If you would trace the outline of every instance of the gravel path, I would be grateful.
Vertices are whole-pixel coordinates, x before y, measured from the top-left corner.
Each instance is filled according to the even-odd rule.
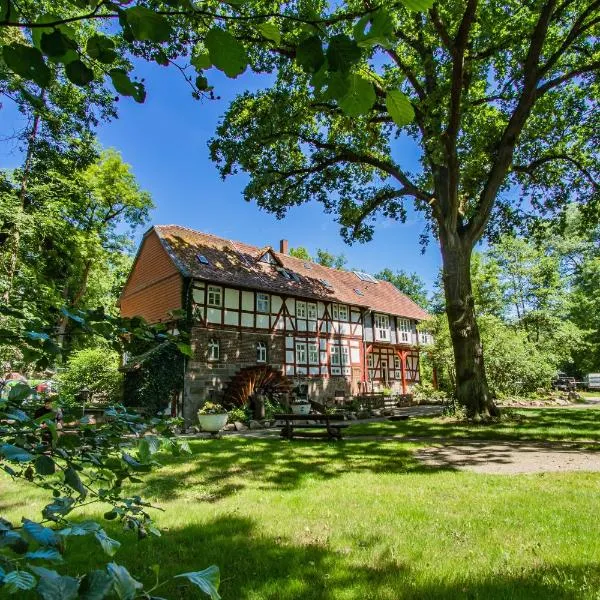
[[[467,441],[458,443],[438,444],[418,450],[415,456],[427,465],[492,474],[509,474],[555,472],[589,471],[600,472],[600,452],[583,449],[573,444],[539,444],[523,442],[477,441]]]

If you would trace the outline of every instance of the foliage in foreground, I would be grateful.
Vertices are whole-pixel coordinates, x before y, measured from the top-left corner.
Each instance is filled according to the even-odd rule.
[[[156,463],[154,455],[163,448],[177,454],[190,451],[187,444],[174,439],[170,430],[171,423],[157,418],[146,421],[118,406],[105,410],[103,423],[94,423],[88,416],[69,423],[64,431],[58,428],[53,413],[35,418],[27,401],[34,391],[23,384],[12,388],[6,399],[0,402],[0,469],[14,480],[23,480],[45,490],[50,498],[37,521],[24,517],[19,525],[0,517],[0,585],[12,595],[35,589],[42,600],[69,600],[73,598],[101,599],[115,593],[121,600],[130,600],[140,595],[148,595],[165,583],[158,580],[153,588],[147,590],[122,566],[113,561],[78,578],[62,574],[54,568],[63,562],[69,537],[93,537],[106,555],[112,558],[121,546],[120,542],[108,536],[101,523],[89,520],[81,521],[73,518],[74,511],[82,506],[97,503],[106,506],[105,520],[121,522],[124,529],[135,532],[140,540],[149,535],[160,535],[149,513],[154,507],[139,496],[128,496],[123,490],[124,482],[140,482],[139,475],[150,471]],[[218,599],[219,570],[213,565],[204,571],[180,574],[214,599]]]
[[[61,399],[66,402],[73,403],[77,401],[79,392],[85,388],[89,393],[89,400],[112,404],[120,402],[122,391],[122,375],[119,370],[120,360],[117,352],[101,346],[79,350],[72,353],[67,362],[65,370],[58,377]]]

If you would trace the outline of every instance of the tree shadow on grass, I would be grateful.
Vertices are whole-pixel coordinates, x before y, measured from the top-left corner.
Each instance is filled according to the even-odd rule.
[[[406,473],[439,471],[440,467],[427,466],[415,459],[411,448],[398,442],[354,441],[343,441],[333,442],[306,440],[283,441],[278,439],[253,439],[238,437],[230,437],[219,440],[204,440],[191,443],[193,455],[180,457],[160,456],[160,462],[165,466],[148,477],[141,491],[143,496],[163,501],[176,498],[196,487],[200,493],[199,500],[216,501],[240,490],[250,484],[260,489],[268,490],[275,489],[283,491],[297,488],[309,479],[331,480],[348,473]]]
[[[271,537],[259,532],[251,519],[228,515],[201,525],[173,529],[160,538],[145,541],[140,544],[127,543],[119,554],[125,557],[124,564],[138,575],[153,564],[160,564],[163,576],[202,569],[211,564],[220,565],[222,580],[221,593],[224,600],[332,600],[340,597],[346,600],[395,600],[404,598],[419,599],[542,599],[593,598],[594,590],[600,586],[600,567],[596,564],[549,564],[504,566],[505,574],[500,570],[485,576],[479,576],[465,566],[464,571],[454,574],[451,582],[441,579],[434,564],[426,570],[420,565],[409,564],[400,557],[392,558],[389,552],[382,552],[376,567],[364,565],[359,542],[341,550],[331,550],[327,540],[317,543],[295,544],[286,537]],[[178,579],[161,590],[161,595],[170,598],[205,598],[182,579]]]

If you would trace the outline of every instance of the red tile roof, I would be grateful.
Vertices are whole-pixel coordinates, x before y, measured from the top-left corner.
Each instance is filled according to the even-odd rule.
[[[430,318],[426,312],[389,282],[379,280],[375,283],[363,281],[352,271],[341,271],[270,250],[285,269],[298,275],[299,281],[285,278],[274,265],[257,261],[270,247],[260,248],[236,241],[229,240],[176,225],[161,225],[153,227],[174,263],[185,276],[216,283],[301,297],[333,301],[368,308],[380,312],[421,320]],[[198,255],[205,256],[209,264],[202,264],[198,259]],[[324,281],[331,283],[330,289]],[[363,295],[357,294],[355,290],[359,290]]]

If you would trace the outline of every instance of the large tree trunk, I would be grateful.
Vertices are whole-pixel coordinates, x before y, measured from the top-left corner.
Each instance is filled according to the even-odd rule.
[[[496,416],[499,412],[491,397],[485,373],[482,345],[475,315],[470,268],[472,247],[457,236],[442,236],[442,240],[443,278],[446,303],[446,310],[454,352],[456,376],[456,391],[458,403],[465,407],[469,417],[476,418]]]

